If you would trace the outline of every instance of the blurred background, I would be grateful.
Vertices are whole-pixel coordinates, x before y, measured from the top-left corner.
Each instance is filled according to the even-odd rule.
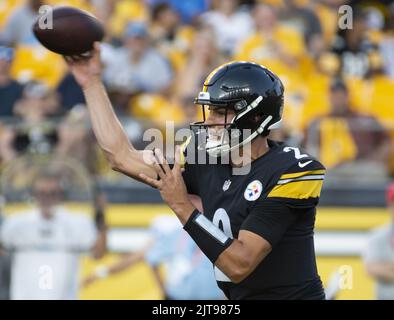
[[[19,287],[28,276],[21,266],[35,260],[34,256],[19,256],[32,238],[22,236],[29,232],[28,217],[6,223],[8,219],[35,206],[44,207],[53,195],[47,187],[61,185],[62,195],[54,205],[63,202],[70,212],[77,211],[92,218],[92,225],[70,231],[69,236],[95,228],[90,240],[81,236],[81,243],[69,244],[82,267],[73,279],[75,299],[168,299],[167,280],[178,285],[180,280],[169,280],[177,271],[165,265],[173,256],[151,258],[152,240],[157,241],[157,220],[171,214],[155,190],[112,171],[99,151],[90,127],[83,95],[61,57],[44,49],[30,31],[40,5],[71,5],[90,11],[100,19],[107,30],[102,47],[103,79],[115,110],[135,148],[143,148],[151,141],[143,141],[144,129],[158,128],[164,132],[166,121],[174,121],[176,128],[186,127],[201,116],[192,102],[211,70],[228,60],[246,60],[265,65],[279,75],[285,86],[284,126],[270,136],[296,146],[301,146],[321,160],[328,169],[317,217],[315,242],[319,271],[331,299],[394,299],[394,230],[392,226],[394,191],[388,187],[394,176],[394,1],[286,0],[28,0],[0,0],[0,153],[2,236],[3,248],[0,252],[0,297],[10,299],[10,282],[21,281]],[[343,15],[338,11],[342,5],[350,5],[352,10],[348,28],[338,27]],[[200,298],[174,290],[170,298]],[[61,248],[67,240],[62,238],[54,250]],[[192,259],[198,265],[200,260],[191,250]],[[24,274],[15,281],[11,273]],[[52,171],[52,176],[42,175],[42,171]],[[185,252],[186,245],[173,250]]]

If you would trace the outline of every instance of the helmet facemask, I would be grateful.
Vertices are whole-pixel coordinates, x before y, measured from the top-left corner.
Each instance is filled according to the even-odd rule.
[[[227,108],[224,109],[224,119],[223,123],[218,123],[206,124],[206,110],[208,107],[213,108],[224,108],[221,106],[205,105],[201,105],[203,117],[203,121],[199,122],[195,122],[190,125],[191,129],[195,134],[199,150],[205,150],[209,155],[213,156],[218,157],[227,153],[230,148],[231,142],[230,140],[232,123],[228,113],[229,113]]]
[[[256,108],[263,99],[260,95],[250,105],[243,99],[230,103],[226,105],[209,103],[205,104],[201,104],[203,117],[203,121],[199,122],[195,122],[190,125],[191,130],[195,133],[199,150],[205,150],[210,156],[219,157],[228,155],[231,151],[235,151],[249,143],[260,134],[268,135],[267,125],[273,117],[269,116],[263,119],[264,115]],[[206,108],[209,107],[219,109],[224,109],[224,123],[220,123],[206,124]],[[234,110],[234,116],[230,116],[228,110]]]

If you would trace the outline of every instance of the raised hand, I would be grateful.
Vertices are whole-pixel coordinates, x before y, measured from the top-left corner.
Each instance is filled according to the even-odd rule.
[[[94,45],[94,49],[86,54],[77,56],[64,56],[65,59],[69,67],[71,72],[74,76],[79,85],[84,89],[88,87],[92,84],[98,81],[101,82],[102,64],[100,58],[100,43],[95,41]]]

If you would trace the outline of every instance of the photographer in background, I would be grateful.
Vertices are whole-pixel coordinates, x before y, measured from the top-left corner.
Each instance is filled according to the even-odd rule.
[[[103,202],[96,202],[96,227],[94,221],[87,216],[69,211],[64,205],[66,200],[66,190],[60,175],[49,168],[37,175],[33,183],[33,195],[37,205],[33,210],[13,214],[5,219],[0,231],[0,238],[4,248],[10,252],[12,256],[11,285],[11,299],[15,300],[24,299],[45,299],[66,300],[78,298],[78,280],[80,259],[83,253],[89,253],[95,259],[101,258],[106,250],[106,229],[103,212]]]

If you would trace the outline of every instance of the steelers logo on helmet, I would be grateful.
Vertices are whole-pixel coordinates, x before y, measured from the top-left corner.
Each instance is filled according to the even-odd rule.
[[[217,67],[205,80],[202,92],[198,93],[195,103],[202,106],[203,121],[191,123],[190,128],[196,134],[200,134],[199,138],[204,137],[204,139],[199,139],[199,149],[204,149],[210,156],[219,157],[228,155],[230,152],[248,144],[260,135],[267,136],[271,129],[280,128],[284,99],[284,88],[282,82],[273,72],[261,65],[249,62],[235,61]],[[213,109],[224,109],[224,122],[219,124],[206,124],[206,107]],[[231,109],[232,119],[227,115]]]

